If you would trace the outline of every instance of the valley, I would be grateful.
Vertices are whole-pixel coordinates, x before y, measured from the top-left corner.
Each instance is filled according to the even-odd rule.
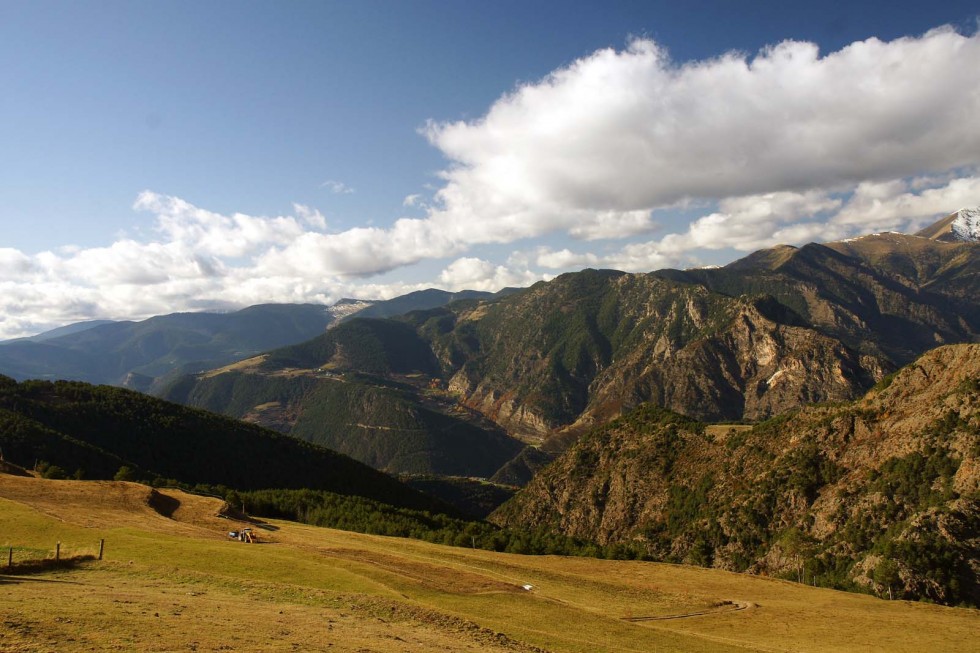
[[[873,2],[463,2],[459,0],[268,2],[14,1],[0,9],[0,180],[0,653],[202,652],[491,653],[980,653],[980,42],[976,0]]]
[[[434,304],[392,318],[360,317],[361,305],[316,337],[168,381],[158,392],[172,404],[132,393],[80,384],[2,381],[0,446],[22,466],[37,460],[80,478],[111,478],[116,468],[158,486],[170,482],[252,502],[261,515],[498,551],[569,554],[675,563],[774,577],[808,585],[952,605],[980,606],[978,363],[978,244],[900,234],[878,234],[847,241],[763,250],[722,268],[633,274],[591,269],[493,296],[432,294],[410,299]]]

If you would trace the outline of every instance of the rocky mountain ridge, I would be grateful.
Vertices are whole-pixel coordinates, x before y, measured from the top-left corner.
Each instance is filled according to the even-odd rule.
[[[980,342],[980,246],[972,243],[946,243],[898,234],[883,234],[846,242],[766,249],[719,269],[663,270],[645,275],[586,270],[539,284],[518,295],[487,305],[453,305],[441,311],[406,316],[429,342],[449,378],[449,385],[466,403],[514,433],[533,438],[564,430],[575,432],[647,400],[702,420],[761,419],[808,402],[853,399],[885,374],[941,343]]]
[[[890,363],[880,356],[863,355],[816,331],[767,297],[729,297],[695,284],[687,284],[657,276],[586,270],[532,288],[517,299],[430,317],[418,327],[423,334],[431,329],[431,321],[455,322],[449,337],[432,337],[433,351],[450,370],[449,389],[466,398],[464,402],[514,433],[541,438],[562,427],[580,428],[609,418],[646,400],[704,419],[758,419],[808,402],[850,398],[884,374]],[[452,364],[463,339],[475,337],[480,347],[454,370]]]
[[[376,404],[358,404],[357,418],[306,424],[303,437],[369,458],[357,438],[378,442],[410,427],[398,414],[449,414],[463,432],[475,425],[489,433],[497,428],[536,447],[500,467],[500,479],[527,481],[536,469],[589,429],[647,401],[703,421],[762,420],[809,403],[855,399],[885,375],[939,344],[980,341],[980,244],[951,243],[898,234],[880,234],[841,242],[762,250],[722,268],[631,274],[609,270],[583,270],[501,297],[468,299],[388,320],[350,319],[318,338],[221,371],[182,379],[166,397],[251,420],[286,414],[285,431],[302,421],[307,394],[293,391],[286,400],[250,391],[272,378],[368,375],[412,386],[409,409],[405,396]],[[395,458],[370,454],[371,462],[383,467]],[[341,434],[353,424],[361,435],[354,439]]]

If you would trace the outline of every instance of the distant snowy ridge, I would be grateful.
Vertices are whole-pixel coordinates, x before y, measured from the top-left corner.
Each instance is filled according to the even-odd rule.
[[[956,217],[950,225],[950,229],[957,240],[972,242],[980,242],[980,208],[966,208],[958,210]]]

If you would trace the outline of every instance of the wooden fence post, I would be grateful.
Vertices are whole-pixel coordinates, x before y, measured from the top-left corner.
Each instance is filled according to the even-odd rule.
[[[100,539],[100,545],[98,559],[99,560],[101,561],[103,559],[104,545],[105,540],[104,539]]]
[[[60,558],[60,549],[61,545],[60,541],[56,543],[56,561],[61,559]]]
[[[8,570],[12,569],[12,563],[13,551],[12,547],[13,546],[9,547],[8,556]]]

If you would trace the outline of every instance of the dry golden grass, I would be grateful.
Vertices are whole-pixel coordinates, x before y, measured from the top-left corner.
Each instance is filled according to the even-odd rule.
[[[237,371],[240,372],[251,372],[256,370],[269,357],[265,354],[235,362],[226,366],[210,370],[201,375],[201,378],[211,378],[224,373]]]
[[[224,533],[240,525],[217,517],[221,502],[167,490],[155,494],[135,484],[29,479],[0,475],[0,544],[50,549],[60,540],[66,553],[94,553],[99,539],[106,538],[106,559],[71,570],[19,577],[0,576],[0,651],[200,650],[315,651],[582,651],[979,651],[980,612],[882,600],[755,577],[683,566],[556,557],[528,557],[437,546],[415,541],[371,536],[274,521],[275,530],[260,530],[264,544],[246,545],[228,540]]]
[[[732,434],[744,431],[751,430],[754,426],[743,424],[714,424],[705,426],[705,434],[717,441],[723,442]]]

